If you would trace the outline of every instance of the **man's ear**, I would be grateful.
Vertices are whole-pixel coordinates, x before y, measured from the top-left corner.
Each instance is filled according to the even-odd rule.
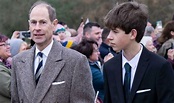
[[[53,20],[52,24],[55,26],[57,26],[58,22],[58,20],[56,19],[54,20]]]
[[[137,30],[136,29],[132,29],[130,33],[131,33],[131,39],[135,39],[137,35]]]
[[[89,32],[86,32],[84,36],[88,38],[90,38],[90,36]]]
[[[52,23],[55,31],[56,28],[58,23],[58,20],[56,18],[55,21],[54,19]]]

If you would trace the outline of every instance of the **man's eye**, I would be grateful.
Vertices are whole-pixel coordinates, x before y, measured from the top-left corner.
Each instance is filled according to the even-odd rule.
[[[31,24],[36,24],[38,22],[34,21],[31,21]]]
[[[46,24],[46,22],[45,21],[41,21],[40,24]]]

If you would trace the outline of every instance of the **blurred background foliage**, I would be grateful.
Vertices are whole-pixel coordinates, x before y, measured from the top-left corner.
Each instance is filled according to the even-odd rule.
[[[115,4],[127,1],[129,0],[44,0],[49,3],[54,7],[56,8],[57,13],[57,17],[59,21],[63,21],[68,24],[69,27],[72,28],[77,29],[80,23],[82,17],[83,17],[85,21],[88,17],[90,21],[97,22],[104,27],[103,20],[104,17],[107,13]],[[24,30],[28,30],[28,12],[32,4],[38,0],[0,0],[0,24],[1,22],[0,28],[0,32],[9,36],[10,37],[15,30],[23,31]],[[156,21],[161,20],[163,24],[163,25],[168,21],[172,19],[174,12],[174,0],[133,0],[142,3],[143,3],[147,5],[149,9],[149,20],[153,25],[154,26],[156,25]]]

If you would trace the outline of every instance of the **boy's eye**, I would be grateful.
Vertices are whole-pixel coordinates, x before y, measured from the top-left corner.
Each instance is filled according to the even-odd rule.
[[[118,33],[118,31],[113,30],[114,33]]]

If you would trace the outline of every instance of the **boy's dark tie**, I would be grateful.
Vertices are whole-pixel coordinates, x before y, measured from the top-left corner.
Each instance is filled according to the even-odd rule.
[[[129,63],[125,63],[124,68],[125,66],[125,72],[124,83],[124,87],[125,99],[126,103],[127,103],[129,98],[130,92],[131,76],[131,65],[130,67]]]

